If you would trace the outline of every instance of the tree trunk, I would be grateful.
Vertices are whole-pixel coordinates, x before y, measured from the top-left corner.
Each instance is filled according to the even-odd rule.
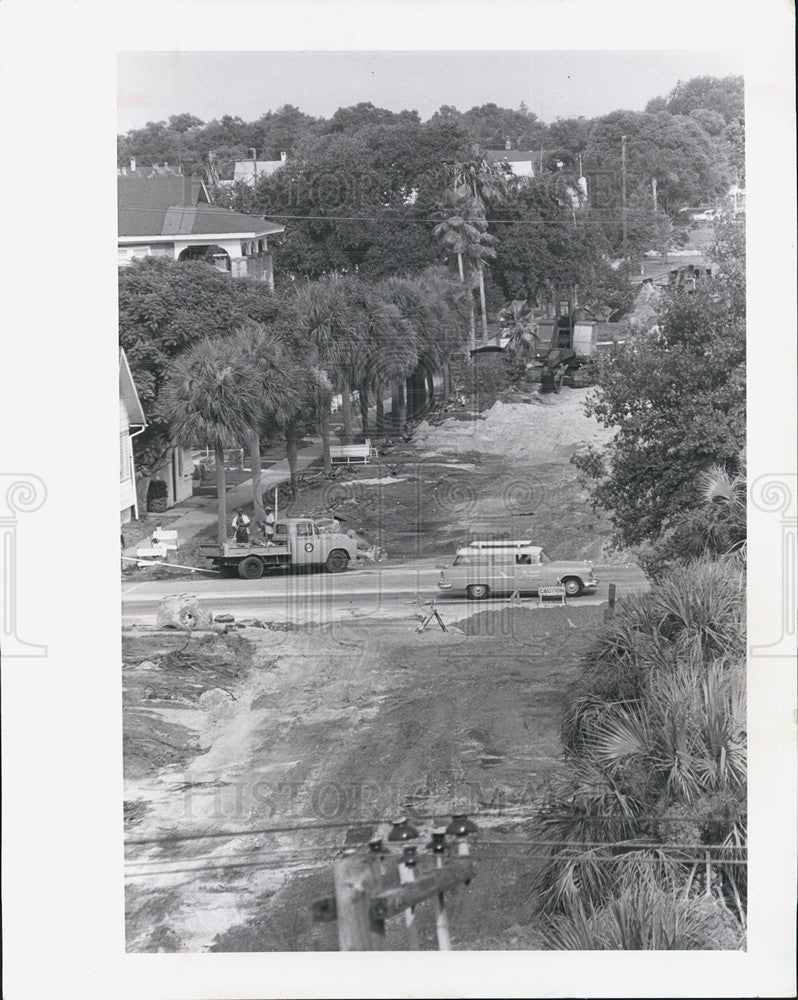
[[[376,386],[375,419],[376,432],[381,435],[385,429],[384,409],[383,392],[384,392],[382,384],[379,381]]]
[[[407,418],[406,400],[405,393],[405,387],[402,379],[397,383],[396,392],[397,405],[395,411],[399,433],[403,433]]]
[[[442,401],[445,405],[449,400],[451,388],[451,378],[450,363],[448,358],[442,363],[442,370],[443,384],[442,388],[443,396]]]
[[[290,480],[291,490],[295,499],[298,495],[298,471],[297,467],[298,455],[296,426],[294,421],[289,421],[285,426],[286,455],[290,472]]]
[[[218,444],[215,448],[216,479],[217,493],[217,542],[221,548],[226,542],[227,536],[226,481],[224,459],[224,449]]]
[[[319,416],[319,430],[322,441],[324,471],[330,473],[332,466],[330,451],[330,422],[329,403],[325,400],[322,404]]]
[[[342,443],[347,444],[351,443],[352,437],[352,417],[351,394],[351,388],[348,376],[342,376],[341,381],[342,407],[343,432],[342,439]]]
[[[418,408],[417,378],[415,371],[405,380],[406,402],[406,418],[409,422],[414,418]]]
[[[359,387],[359,397],[362,432],[365,439],[369,434],[369,417],[368,413],[369,405],[369,400],[368,389],[365,383],[361,383]]]
[[[262,523],[265,519],[261,490],[261,474],[260,435],[257,430],[253,430],[250,435],[250,453],[252,472],[253,494],[253,520]]]
[[[470,293],[469,328],[469,350],[475,349],[475,325],[473,303],[473,294]],[[459,252],[457,256],[459,273],[461,282],[465,283],[465,279],[462,254]]]
[[[425,369],[425,374],[427,386],[427,395],[429,410],[435,405],[435,396],[434,377],[432,371],[428,369]]]
[[[488,335],[487,318],[483,268],[479,267],[478,272],[482,327],[482,343],[487,345],[488,339]]]

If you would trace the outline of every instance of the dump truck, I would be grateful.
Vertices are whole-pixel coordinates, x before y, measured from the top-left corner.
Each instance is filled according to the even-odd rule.
[[[201,547],[202,554],[224,576],[238,576],[243,579],[252,580],[260,578],[265,571],[284,570],[290,567],[323,566],[328,573],[345,572],[350,562],[358,559],[358,541],[350,535],[341,532],[328,520],[315,520],[306,516],[276,520],[273,537],[269,542],[226,542],[223,546],[207,545]]]

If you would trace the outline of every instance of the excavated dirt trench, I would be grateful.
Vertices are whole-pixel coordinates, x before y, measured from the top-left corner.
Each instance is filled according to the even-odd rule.
[[[336,949],[336,925],[313,923],[309,904],[332,891],[332,860],[344,845],[387,834],[385,822],[399,814],[448,816],[454,807],[503,813],[481,819],[478,841],[518,837],[516,815],[532,812],[559,766],[558,726],[579,659],[602,610],[585,606],[534,613],[528,610],[479,611],[448,632],[415,633],[416,622],[336,626],[324,630],[279,632],[257,629],[192,642],[181,654],[163,652],[178,645],[178,637],[132,632],[125,637],[127,876],[127,946],[130,951],[253,951]],[[535,947],[530,888],[534,862],[496,844],[484,849],[477,879],[452,895],[450,916],[455,947]],[[406,948],[401,921],[389,922],[388,947]],[[418,908],[424,946],[434,947],[431,916]],[[237,834],[203,839],[169,839],[223,831]],[[426,837],[438,820],[417,820]],[[325,828],[255,832],[310,824]]]

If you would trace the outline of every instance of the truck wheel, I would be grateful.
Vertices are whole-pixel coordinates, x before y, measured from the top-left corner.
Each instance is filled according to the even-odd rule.
[[[583,587],[582,581],[576,577],[565,577],[562,581],[567,596],[572,597],[577,597],[582,593]]]
[[[472,600],[481,600],[487,598],[489,594],[489,587],[486,585],[479,584],[475,585],[471,585],[466,589],[467,597]]]
[[[240,561],[238,565],[238,573],[241,578],[251,580],[259,579],[263,574],[263,564],[260,559],[255,556],[249,556]]]
[[[331,573],[337,573],[345,571],[348,567],[349,557],[346,551],[340,550],[334,550],[329,553],[325,563],[326,570]]]

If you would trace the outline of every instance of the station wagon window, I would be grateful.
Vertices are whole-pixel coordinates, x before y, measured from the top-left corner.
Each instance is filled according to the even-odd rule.
[[[531,565],[533,561],[532,555],[528,553],[520,553],[516,555],[516,564]]]
[[[540,562],[544,564],[552,561],[545,551],[541,550],[540,557]]]
[[[302,537],[309,536],[313,534],[313,524],[310,522],[300,522],[297,526],[297,530],[296,532],[298,537]]]

